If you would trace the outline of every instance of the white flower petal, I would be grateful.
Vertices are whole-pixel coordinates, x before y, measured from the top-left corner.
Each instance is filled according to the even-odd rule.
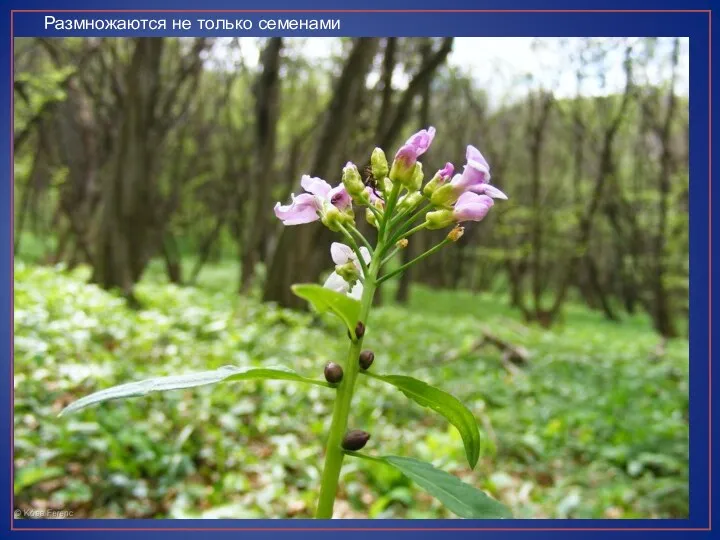
[[[363,246],[359,248],[361,254],[363,258],[365,263],[368,264],[371,262],[371,256],[369,250],[365,247]]]
[[[331,243],[331,255],[333,262],[337,265],[343,265],[356,258],[354,253],[352,249],[348,246],[344,244],[336,242]]]
[[[301,179],[301,185],[305,191],[326,200],[331,189],[331,185],[321,178],[310,177],[309,175],[303,175]]]
[[[357,300],[361,300],[361,299],[363,292],[363,286],[362,284],[359,280],[356,284],[348,294],[348,296]]]
[[[489,184],[483,184],[483,193],[493,198],[506,200],[508,199],[507,195],[500,190],[493,186]]]
[[[467,166],[471,167],[478,171],[488,174],[490,173],[489,168],[487,165],[475,160],[469,159],[467,162]]]
[[[347,293],[349,289],[349,284],[339,275],[335,272],[332,272],[325,282],[323,286],[331,290],[342,293]]]

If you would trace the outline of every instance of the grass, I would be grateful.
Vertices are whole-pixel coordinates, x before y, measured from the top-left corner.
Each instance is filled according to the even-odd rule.
[[[162,264],[153,263],[137,292],[146,309],[130,312],[120,299],[85,282],[86,268],[71,272],[16,262],[15,272],[15,507],[70,509],[79,517],[311,517],[319,479],[322,449],[330,418],[332,392],[285,382],[238,383],[111,402],[69,417],[56,418],[59,410],[71,400],[110,385],[160,375],[218,367],[225,364],[252,365],[284,364],[307,376],[319,376],[326,361],[341,359],[347,337],[334,319],[278,309],[235,294],[237,279],[234,263],[207,265],[196,288],[180,288],[165,283]],[[502,296],[414,287],[408,307],[389,305],[373,311],[365,343],[377,353],[373,369],[380,373],[407,373],[456,394],[474,412],[483,432],[481,461],[473,472],[468,469],[458,433],[433,412],[408,402],[403,395],[377,381],[363,380],[356,399],[352,424],[373,434],[367,453],[404,455],[428,461],[484,489],[510,506],[518,518],[686,518],[688,514],[688,342],[673,339],[660,357],[655,354],[659,339],[643,316],[612,323],[581,306],[569,306],[563,326],[550,331],[523,325]],[[341,517],[441,518],[454,517],[393,470],[349,459],[345,466],[337,512]],[[498,349],[474,346],[483,327],[530,352],[529,364],[517,372],[505,370]]]

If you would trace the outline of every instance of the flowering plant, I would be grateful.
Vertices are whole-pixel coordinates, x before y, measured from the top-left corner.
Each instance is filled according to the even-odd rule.
[[[346,456],[394,467],[411,479],[461,518],[511,518],[508,509],[482,491],[431,465],[408,457],[371,455],[359,452],[369,442],[370,434],[360,429],[348,429],[348,420],[355,389],[362,376],[376,379],[397,388],[410,399],[444,416],[460,432],[469,466],[474,469],[480,456],[480,431],[472,413],[458,400],[446,392],[406,375],[378,374],[371,369],[376,354],[362,346],[369,331],[369,315],[377,289],[382,283],[463,236],[463,222],[483,220],[497,199],[508,198],[490,183],[490,167],[480,152],[472,146],[467,146],[466,161],[462,173],[453,175],[455,167],[449,162],[423,185],[424,174],[418,158],[428,150],[435,136],[435,129],[431,127],[415,134],[398,150],[390,167],[382,149],[376,147],[371,156],[371,176],[364,182],[353,162],[343,168],[342,180],[335,188],[323,179],[303,176],[301,182],[304,193],[292,197],[289,205],[275,204],[274,213],[287,227],[318,221],[342,236],[344,243],[334,242],[330,248],[334,269],[322,286],[315,284],[293,285],[294,293],[308,301],[319,312],[330,312],[339,317],[347,327],[349,343],[346,361],[325,365],[324,380],[305,377],[284,367],[246,368],[226,366],[217,370],[153,379],[121,385],[89,395],[69,405],[61,414],[75,411],[103,401],[146,394],[154,391],[180,389],[222,382],[250,379],[276,379],[293,381],[325,387],[335,392],[334,408],[326,445],[316,517],[331,519],[343,462]],[[410,242],[413,235],[425,229],[434,230],[451,227],[443,240],[409,262],[389,271],[385,270],[387,263]],[[375,246],[356,228],[355,209],[364,207],[367,223],[378,230]]]

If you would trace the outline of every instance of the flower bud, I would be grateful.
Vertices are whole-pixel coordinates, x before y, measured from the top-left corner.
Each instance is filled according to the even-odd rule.
[[[395,243],[396,247],[400,249],[404,249],[408,247],[409,242],[407,238],[402,238]]]
[[[360,321],[358,321],[355,328],[355,334],[357,338],[361,338],[364,336],[365,332],[365,324]]]
[[[321,219],[322,223],[332,231],[339,231],[338,224],[342,224],[343,220],[341,211],[334,206],[330,205],[324,211]]]
[[[352,162],[348,162],[343,169],[343,174],[342,181],[347,192],[356,203],[365,205],[369,203],[369,196],[366,190],[358,169]]]
[[[464,232],[464,227],[460,226],[461,225],[457,225],[448,233],[447,237],[450,241],[455,242],[456,242],[463,236]]]
[[[373,227],[377,229],[378,227],[377,219],[374,213],[368,208],[366,211],[365,215],[366,217],[366,221]]]
[[[394,183],[398,183],[404,186],[412,185],[415,172],[415,166],[417,162],[417,155],[414,147],[410,145],[404,145],[398,152],[394,160],[389,174],[390,180]]]
[[[426,197],[431,198],[434,192],[435,192],[439,186],[440,188],[438,176],[435,176],[424,186],[423,191],[423,195]]]
[[[371,156],[371,168],[373,177],[378,181],[383,181],[388,174],[389,171],[387,158],[384,152],[381,148],[375,148]]]
[[[351,261],[350,261],[342,265],[335,265],[335,272],[347,282],[352,285],[359,279],[359,272],[356,265]]]
[[[454,171],[454,166],[448,162],[442,169],[438,170],[431,180],[427,183],[423,189],[423,193],[426,197],[430,198],[436,190],[447,182],[447,181],[452,175]]]
[[[362,449],[366,444],[370,437],[369,433],[361,430],[352,430],[347,433],[344,438],[342,442],[342,448],[346,450],[352,451],[356,451]]]
[[[404,212],[409,211],[415,208],[423,198],[419,191],[414,191],[416,192],[411,192],[406,195],[402,197],[398,204],[397,208],[398,212]]]
[[[416,162],[412,177],[409,184],[405,186],[411,191],[415,192],[419,191],[422,185],[422,182],[424,178],[424,175],[422,167],[422,163]]]
[[[426,214],[426,228],[430,230],[445,228],[454,222],[453,212],[450,210],[437,210]]]
[[[457,200],[459,195],[456,192],[455,186],[450,184],[446,184],[436,189],[430,198],[432,205],[440,207],[449,207]]]
[[[354,213],[351,207],[345,210],[340,210],[332,205],[325,205],[322,212],[321,222],[332,231],[337,232],[340,230],[339,225],[343,225],[354,221]]]
[[[374,353],[369,350],[363,350],[359,356],[359,362],[360,366],[363,370],[367,370],[372,364],[374,360]]]
[[[334,362],[330,362],[325,366],[324,373],[325,379],[330,383],[338,383],[342,380],[343,376],[343,371],[341,366]]]

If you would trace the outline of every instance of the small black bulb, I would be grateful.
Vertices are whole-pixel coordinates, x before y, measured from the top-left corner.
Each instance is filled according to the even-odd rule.
[[[342,367],[338,364],[333,362],[329,362],[325,367],[324,371],[324,375],[326,379],[329,383],[338,383],[342,380],[343,376],[343,372]]]
[[[346,434],[342,442],[343,449],[351,451],[356,451],[361,449],[365,446],[368,441],[370,437],[369,433],[361,430],[352,430]]]

